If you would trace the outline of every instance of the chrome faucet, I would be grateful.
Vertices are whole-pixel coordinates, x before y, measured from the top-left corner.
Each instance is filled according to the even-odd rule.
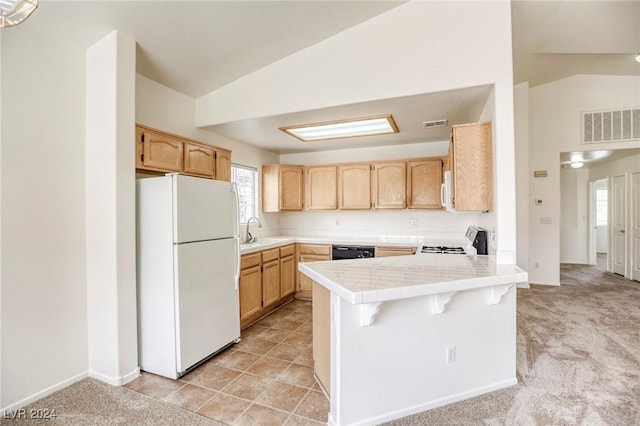
[[[254,217],[249,218],[247,221],[247,225],[245,243],[251,243],[256,242],[257,238],[252,236],[252,235],[249,231],[249,225],[251,221],[255,219],[256,223],[257,223],[259,228],[263,226],[258,218],[254,216]]]

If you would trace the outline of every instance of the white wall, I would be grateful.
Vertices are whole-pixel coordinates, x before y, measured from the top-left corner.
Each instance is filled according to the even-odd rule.
[[[378,211],[324,211],[280,213],[278,219],[281,233],[291,235],[356,236],[377,236],[381,235],[441,239],[462,239],[468,226],[479,224],[479,218],[487,214],[475,213],[454,214],[441,211],[413,210],[391,211],[376,210]],[[286,164],[312,165],[351,162],[362,162],[437,156],[447,156],[449,141],[442,141],[395,146],[363,148],[281,155],[280,162]],[[414,220],[418,223],[415,228],[412,223]]]
[[[85,376],[87,369],[87,329],[84,206],[84,187],[85,48],[76,34],[67,36],[54,32],[43,35],[37,22],[47,17],[44,7],[23,24],[2,33],[1,152],[1,257],[0,262],[2,303],[0,324],[2,343],[1,378],[2,398],[0,408],[14,407]]]
[[[560,232],[560,263],[588,264],[588,234],[589,190],[589,173],[587,168],[578,169],[564,168],[560,171],[561,201]]]
[[[581,123],[580,112],[616,108],[630,107],[640,105],[640,77],[629,76],[578,75],[529,89],[529,174],[530,190],[529,199],[530,235],[529,279],[531,283],[559,285],[560,245],[560,152],[600,149],[640,148],[640,141],[584,145],[580,144]],[[549,173],[547,178],[532,178],[534,170],[545,170]],[[551,224],[540,224],[540,217],[551,217]],[[537,198],[544,200],[542,205],[534,205],[533,200]],[[539,268],[532,267],[536,262]]]
[[[196,124],[202,126],[244,119],[381,99],[435,92],[494,83],[495,106],[493,110],[496,171],[496,210],[494,223],[501,223],[496,244],[499,263],[515,263],[515,177],[513,131],[513,93],[510,1],[482,1],[477,2],[409,2],[302,51],[283,59],[203,97],[196,101]]]
[[[517,237],[517,260],[516,264],[525,270],[529,270],[529,244],[530,240],[529,233],[529,177],[531,172],[529,168],[529,86],[527,82],[514,86],[514,105],[515,143],[516,149],[515,153],[516,175],[516,207],[517,225],[516,229]]]

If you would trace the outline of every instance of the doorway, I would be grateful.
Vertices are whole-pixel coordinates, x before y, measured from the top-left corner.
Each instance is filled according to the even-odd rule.
[[[592,242],[590,246],[590,264],[595,265],[604,272],[607,268],[607,264],[609,248],[609,220],[608,215],[609,181],[608,177],[591,182],[590,189],[590,193],[591,207],[590,205],[591,230],[590,241]]]
[[[622,175],[613,176],[612,199],[611,206],[612,210],[611,215],[612,237],[611,258],[612,272],[625,277],[625,270],[627,261],[626,238],[626,229],[625,231],[627,209],[626,198],[626,178],[623,173]]]

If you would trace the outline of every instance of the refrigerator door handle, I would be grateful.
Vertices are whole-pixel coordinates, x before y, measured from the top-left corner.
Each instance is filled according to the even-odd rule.
[[[238,238],[239,240],[240,236],[240,228],[239,221],[240,223],[239,212],[239,200],[237,188],[237,184],[233,181],[231,184],[231,192],[233,193],[234,201],[233,206],[234,204],[235,222],[235,233],[234,237]]]
[[[236,262],[235,273],[234,282],[235,290],[238,290],[239,286],[240,270],[240,242],[239,237],[234,238],[234,239],[237,250],[236,251],[236,257],[235,255]]]

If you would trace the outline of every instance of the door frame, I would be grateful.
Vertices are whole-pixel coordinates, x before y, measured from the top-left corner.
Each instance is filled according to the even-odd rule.
[[[593,181],[589,181],[589,195],[588,224],[589,228],[588,239],[588,265],[595,265],[597,262],[597,255],[596,250],[597,241],[596,218],[596,180]]]
[[[634,175],[640,175],[640,169],[629,173],[629,199],[630,207],[628,223],[630,231],[627,237],[629,241],[629,259],[628,264],[630,270],[629,277],[631,280],[640,281],[640,273],[636,274],[636,268],[640,269],[635,263],[635,259],[640,263],[640,253],[636,253],[636,250],[640,251],[640,244],[636,246],[634,239],[636,237],[633,231],[635,231],[634,227],[640,225],[640,223],[635,223],[636,217],[640,221],[640,191],[634,192],[633,181]]]
[[[609,255],[607,259],[607,270],[626,278],[629,278],[629,260],[628,234],[623,231],[623,252],[624,259],[622,263],[623,269],[623,274],[615,273],[614,262],[616,259],[615,234],[616,233],[615,218],[617,211],[616,202],[618,201],[615,190],[616,178],[622,177],[622,181],[624,185],[622,193],[622,212],[624,216],[623,223],[623,228],[628,230],[629,220],[629,199],[628,195],[629,191],[629,172],[624,172],[621,174],[610,176],[609,187],[609,207],[608,218],[609,228],[608,232],[609,236]]]

